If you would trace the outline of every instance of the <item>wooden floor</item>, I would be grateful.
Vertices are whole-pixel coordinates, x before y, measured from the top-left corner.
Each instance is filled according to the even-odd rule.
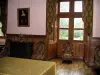
[[[79,60],[73,60],[72,64],[62,63],[63,62],[59,59],[53,59],[50,61],[52,61],[56,62],[57,74],[58,75],[95,75],[93,71],[92,72],[91,68],[88,67],[83,61]]]

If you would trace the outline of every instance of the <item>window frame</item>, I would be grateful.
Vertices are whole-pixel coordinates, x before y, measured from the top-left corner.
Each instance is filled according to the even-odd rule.
[[[63,30],[68,30],[68,36],[69,36],[69,27],[68,28],[61,28],[59,27],[59,33],[58,34],[60,33],[60,29],[63,29]],[[59,18],[59,23],[58,24],[60,24],[60,18]],[[64,40],[64,39],[61,39],[59,38],[59,40]],[[68,37],[68,40],[69,40],[69,37]],[[60,25],[59,25],[60,26]]]
[[[79,42],[83,42],[85,37],[84,38],[85,32],[85,26],[84,24],[84,29],[80,28],[74,28],[74,18],[82,18],[83,9],[82,10],[82,12],[74,12],[74,1],[82,1],[82,7],[83,7],[83,0],[60,0],[58,3],[58,40],[64,40],[59,38],[60,34],[59,36],[60,29],[68,29],[69,31],[68,35],[69,37],[68,36],[69,39],[65,41],[70,41],[68,40]],[[60,18],[69,18],[69,28],[61,28],[59,27],[60,25],[59,26],[60,22]],[[60,12],[60,2],[69,2],[69,12]],[[83,40],[74,40],[74,30],[83,30]]]
[[[3,17],[1,16],[2,14],[2,4],[0,4],[0,11],[1,9],[0,13],[0,17]],[[5,38],[4,35],[3,31],[2,34],[3,32],[3,36],[0,36],[0,38]],[[2,23],[1,20],[0,22]],[[2,25],[3,27],[3,24]],[[1,29],[2,31],[2,28]]]

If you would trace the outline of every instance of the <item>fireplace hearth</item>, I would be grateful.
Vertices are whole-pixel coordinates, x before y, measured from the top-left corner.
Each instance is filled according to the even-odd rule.
[[[10,44],[10,55],[8,56],[12,57],[25,58],[31,59],[31,58],[33,51],[33,42],[19,42],[11,41]]]

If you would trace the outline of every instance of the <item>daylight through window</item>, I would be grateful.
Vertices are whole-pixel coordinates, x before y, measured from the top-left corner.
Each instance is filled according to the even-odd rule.
[[[82,18],[82,10],[83,12],[82,4],[82,0],[78,1],[80,0],[67,0],[65,1],[61,0],[59,3],[59,11],[58,15],[59,13],[58,17],[59,25],[59,29],[58,34],[59,32],[59,40],[68,40],[71,39],[69,40],[83,41],[84,39],[84,24]]]

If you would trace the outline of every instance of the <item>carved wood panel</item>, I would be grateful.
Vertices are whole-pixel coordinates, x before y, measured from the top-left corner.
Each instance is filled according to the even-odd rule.
[[[77,43],[79,42],[75,43],[77,42],[71,44],[73,44],[73,53],[74,59],[83,59],[84,55],[84,43]],[[67,43],[66,41],[60,41],[60,43],[58,43],[58,44],[57,48],[58,46],[57,51],[57,56],[60,57],[62,56],[63,45]]]
[[[84,44],[82,43],[73,43],[73,52],[74,50],[73,54],[75,59],[83,59],[84,55]]]

